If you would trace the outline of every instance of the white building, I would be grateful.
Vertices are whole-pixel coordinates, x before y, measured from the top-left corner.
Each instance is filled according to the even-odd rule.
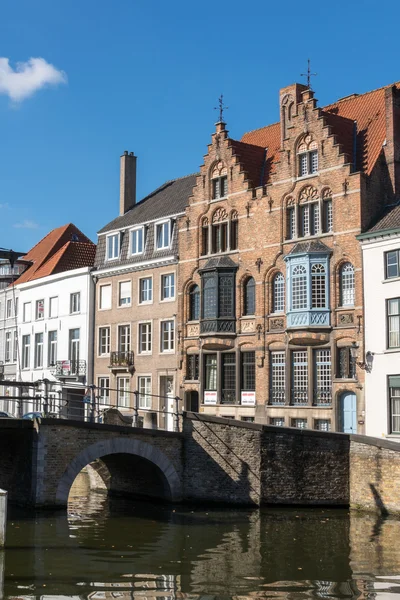
[[[385,436],[398,437],[400,442],[400,203],[389,209],[374,227],[358,237],[362,245],[363,257],[365,316],[365,341],[366,355],[364,359],[366,370],[366,434],[378,437]]]

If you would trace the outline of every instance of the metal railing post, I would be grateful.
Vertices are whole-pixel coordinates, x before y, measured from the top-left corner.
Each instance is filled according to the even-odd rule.
[[[138,427],[138,418],[139,398],[139,393],[138,391],[134,391],[134,399],[133,414],[132,427]]]
[[[179,405],[180,399],[177,395],[174,400],[175,400],[174,424],[174,430],[175,432],[179,432]]]
[[[95,401],[96,403],[94,385],[89,385],[90,391],[90,412],[89,421],[92,423],[96,422],[95,421]]]

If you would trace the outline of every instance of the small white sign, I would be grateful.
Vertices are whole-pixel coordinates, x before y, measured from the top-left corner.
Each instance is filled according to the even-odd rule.
[[[205,391],[204,394],[204,404],[209,405],[213,405],[217,404],[217,392],[215,391]]]
[[[256,405],[256,398],[255,391],[242,391],[241,394],[241,405],[252,406]]]

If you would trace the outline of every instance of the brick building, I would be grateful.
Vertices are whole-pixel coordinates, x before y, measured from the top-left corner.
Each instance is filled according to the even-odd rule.
[[[365,408],[364,395],[364,340],[361,248],[356,236],[366,230],[381,211],[399,192],[400,83],[360,95],[355,94],[319,109],[313,92],[304,85],[295,84],[279,91],[279,122],[245,134],[240,141],[230,139],[224,122],[217,123],[184,217],[179,220],[179,326],[183,369],[181,380],[187,407],[218,415],[280,425],[364,433]]]
[[[178,261],[178,246],[177,219],[183,215],[195,181],[195,174],[167,182],[136,204],[136,158],[133,153],[121,155],[120,200],[120,215],[99,231],[94,275],[96,279],[95,331],[94,360],[94,384],[98,387],[99,406],[116,405],[125,413],[131,414],[134,403],[133,392],[138,391],[139,414],[144,415],[147,409],[158,411],[158,426],[173,429],[174,398],[179,394],[177,373],[178,365],[176,322],[178,303],[176,288]]]

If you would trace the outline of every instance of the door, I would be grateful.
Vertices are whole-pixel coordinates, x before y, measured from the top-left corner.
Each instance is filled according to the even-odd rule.
[[[340,431],[346,433],[350,433],[357,434],[357,421],[356,412],[357,408],[356,395],[352,392],[345,392],[340,396],[339,403],[339,423]]]
[[[169,431],[174,431],[174,413],[175,409],[174,394],[173,376],[160,376],[160,394],[162,397],[160,400],[162,405],[164,405],[165,409],[165,428]]]

